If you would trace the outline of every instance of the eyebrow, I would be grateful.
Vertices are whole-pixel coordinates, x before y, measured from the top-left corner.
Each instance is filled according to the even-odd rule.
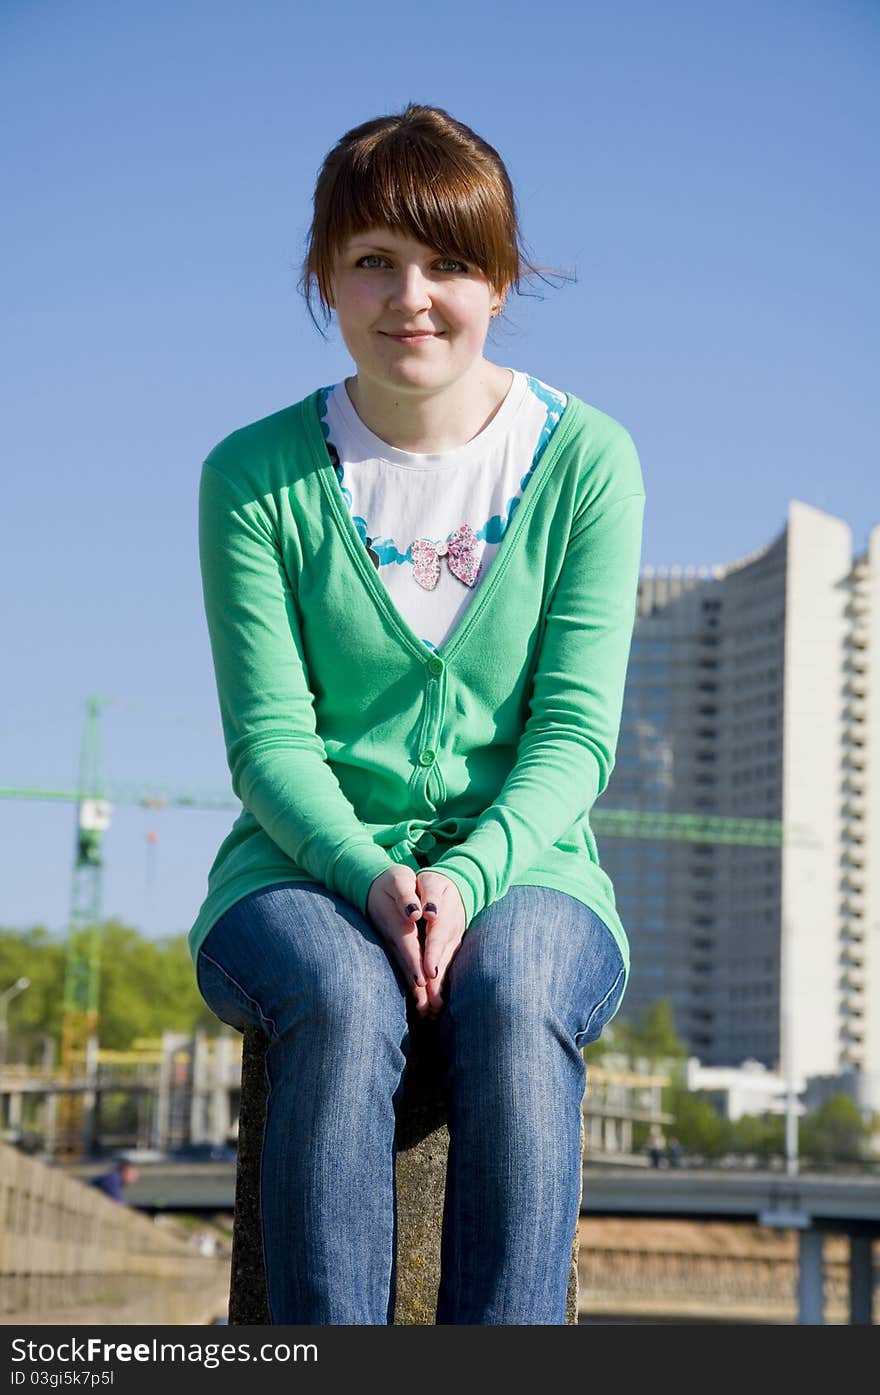
[[[354,251],[357,247],[362,247],[387,254],[392,256],[396,255],[395,249],[387,248],[366,239],[352,239],[348,245],[348,251]],[[431,251],[431,255],[445,255],[445,254]]]

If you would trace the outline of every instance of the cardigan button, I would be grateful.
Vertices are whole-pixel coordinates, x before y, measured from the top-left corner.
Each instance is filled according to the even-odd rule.
[[[422,766],[429,766],[433,764],[436,758],[436,752],[430,749],[425,749],[420,754],[419,761]]]
[[[444,668],[443,660],[438,657],[431,657],[427,664],[427,668],[430,673],[434,675],[438,675],[442,673]]]

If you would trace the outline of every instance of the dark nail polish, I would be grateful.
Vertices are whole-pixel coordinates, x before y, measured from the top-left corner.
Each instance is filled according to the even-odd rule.
[[[425,903],[424,909],[433,913],[437,914],[437,907],[433,902]]]
[[[417,908],[417,903],[409,903],[406,908],[406,914],[411,915]]]

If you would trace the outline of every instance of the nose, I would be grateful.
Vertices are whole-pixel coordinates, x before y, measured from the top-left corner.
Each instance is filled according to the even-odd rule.
[[[389,299],[389,308],[402,311],[408,316],[431,306],[431,299],[427,281],[418,265],[403,265],[400,269],[393,286]]]

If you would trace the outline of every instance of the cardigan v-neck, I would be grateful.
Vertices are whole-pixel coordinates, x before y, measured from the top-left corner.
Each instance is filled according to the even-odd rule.
[[[465,642],[483,606],[487,604],[493,591],[498,584],[507,558],[525,521],[522,515],[531,511],[549,469],[574,427],[577,402],[570,397],[540,457],[520,502],[500,543],[484,582],[448,638],[433,651],[449,662],[458,648]],[[423,658],[425,647],[382,583],[369,559],[341,492],[336,472],[325,448],[318,412],[318,392],[306,399],[314,408],[314,423],[318,431],[311,430],[310,409],[306,407],[305,426],[318,461],[318,475],[326,491],[331,509],[355,564],[376,603],[388,616],[393,626],[399,631],[402,642]]]
[[[635,610],[645,494],[638,454],[624,426],[572,394],[535,468],[482,585],[446,643],[432,652],[408,625],[374,572],[343,498],[323,437],[316,392],[221,439],[203,461],[199,489],[199,551],[206,618],[232,787],[243,806],[209,869],[207,893],[188,936],[193,962],[215,921],[242,897],[259,888],[286,882],[320,884],[364,913],[374,877],[398,861],[418,871],[425,860],[455,883],[462,897],[467,925],[515,884],[551,887],[583,901],[605,922],[620,948],[629,975],[629,944],[589,821],[591,807],[607,787],[614,763]]]

